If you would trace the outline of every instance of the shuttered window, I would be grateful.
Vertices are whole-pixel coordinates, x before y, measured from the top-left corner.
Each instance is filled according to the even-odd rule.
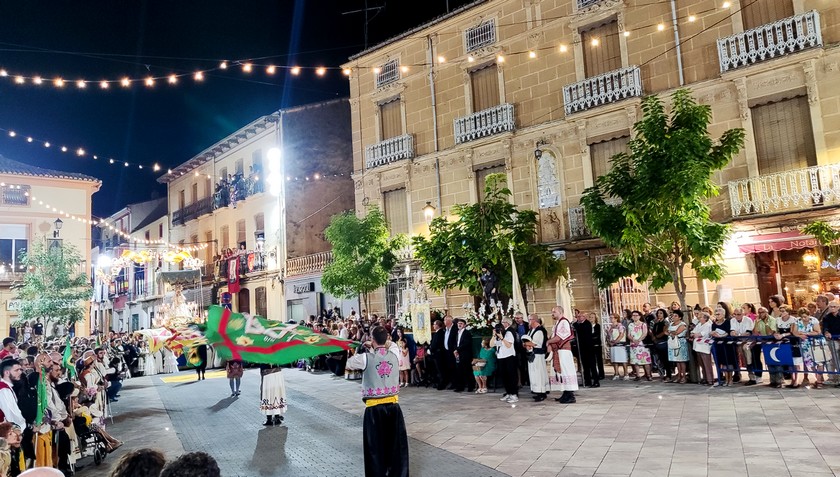
[[[470,73],[471,83],[473,112],[478,112],[500,105],[500,100],[498,70],[496,64],[492,64],[485,67],[475,70]]]
[[[255,290],[255,303],[256,313],[258,316],[267,317],[267,310],[266,287],[257,287]]]
[[[402,127],[401,104],[400,99],[396,99],[380,105],[380,113],[381,133],[383,141],[389,139],[402,135]]]
[[[806,97],[802,96],[769,104],[753,107],[751,111],[760,174],[770,174],[789,170],[800,169],[816,165],[816,155],[808,102]]]
[[[592,77],[621,68],[621,57],[618,27],[617,20],[580,32],[584,58],[585,74],[587,78]]]
[[[744,30],[755,28],[794,15],[793,5],[791,0],[761,0],[757,1],[747,0],[742,0],[741,5],[741,12]]]
[[[211,231],[207,231],[205,234],[205,241],[207,245],[205,249],[205,266],[213,264],[214,246],[213,248],[213,235]]]
[[[402,233],[406,235],[409,231],[409,225],[406,196],[406,189],[403,188],[383,193],[384,199],[384,210],[391,234],[394,235]]]
[[[499,165],[492,167],[483,169],[476,171],[476,182],[478,202],[482,201],[485,195],[486,180],[489,175],[494,174],[505,173],[505,165]]]
[[[592,165],[592,173],[593,181],[599,177],[608,173],[611,167],[610,159],[616,154],[628,151],[629,136],[625,136],[618,138],[590,145],[590,153]]]
[[[229,226],[225,225],[220,228],[221,246],[222,250],[230,248],[229,237]]]
[[[237,246],[245,242],[246,242],[246,225],[245,220],[240,220],[236,222],[236,236]]]

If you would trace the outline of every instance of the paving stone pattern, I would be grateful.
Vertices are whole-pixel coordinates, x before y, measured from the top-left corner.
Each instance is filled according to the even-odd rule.
[[[229,397],[228,380],[219,379],[168,385],[157,380],[161,397],[186,451],[205,451],[217,458],[224,476],[278,476],[359,477],[364,475],[362,440],[362,422],[359,416],[339,409],[317,397],[316,389],[307,394],[291,387],[286,390],[290,404],[283,426],[265,427],[258,408],[259,374],[254,370],[247,372],[243,380],[242,395],[236,398]],[[411,476],[505,476],[501,472],[415,439],[409,439]],[[347,400],[357,399],[357,408],[363,408],[358,392],[351,392]],[[297,370],[283,371],[292,378]]]

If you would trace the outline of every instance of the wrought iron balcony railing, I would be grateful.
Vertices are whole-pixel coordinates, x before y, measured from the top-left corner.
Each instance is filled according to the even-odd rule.
[[[182,225],[188,221],[196,218],[202,215],[211,213],[214,209],[214,198],[210,196],[198,200],[182,209],[177,210],[173,212],[172,219],[173,225]]]
[[[818,11],[810,11],[805,13],[786,18],[717,40],[720,69],[721,73],[738,68],[808,49],[823,46],[823,41],[820,29],[820,20]]]
[[[455,143],[459,144],[500,133],[514,130],[515,126],[514,111],[513,105],[505,103],[488,109],[480,111],[470,115],[455,119],[454,123]]]
[[[366,168],[372,168],[388,164],[397,161],[405,159],[410,159],[414,157],[413,135],[401,135],[378,143],[367,147],[365,151],[366,153]]]
[[[632,66],[615,70],[568,85],[563,88],[565,111],[567,115],[571,114],[632,97],[638,97],[643,94],[640,70],[638,66]]]
[[[840,203],[840,164],[817,166],[737,180],[728,182],[729,198],[733,217],[747,215],[806,209],[814,206]]]

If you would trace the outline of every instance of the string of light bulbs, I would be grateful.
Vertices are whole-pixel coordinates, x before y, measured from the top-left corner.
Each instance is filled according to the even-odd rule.
[[[354,70],[369,70],[376,74],[380,72],[379,65],[347,67],[318,65],[312,66],[304,66],[296,64],[279,64],[260,62],[273,56],[254,59],[224,60],[216,60],[216,66],[185,72],[188,68],[169,68],[177,72],[167,74],[149,75],[140,77],[124,76],[120,78],[107,78],[98,80],[80,79],[69,79],[64,75],[57,74],[49,75],[26,74],[19,72],[12,72],[10,68],[0,67],[0,80],[7,78],[17,85],[51,85],[58,89],[75,86],[76,89],[98,88],[105,91],[112,87],[130,88],[135,85],[143,85],[151,89],[161,83],[171,86],[179,85],[184,79],[192,79],[195,83],[203,82],[210,73],[239,69],[247,75],[261,70],[268,76],[272,76],[279,72],[287,72],[295,78],[307,72],[312,72],[316,77],[323,78],[331,71],[339,71],[346,77],[352,76]],[[536,58],[536,51],[558,48],[560,53],[568,52],[568,46],[563,44],[558,47],[553,46],[508,53],[508,55],[528,54],[530,58]],[[576,12],[571,14],[539,19],[545,24],[573,18],[586,14],[586,12]],[[669,3],[670,0],[663,0],[628,6],[634,8],[638,8]],[[716,8],[683,16],[690,23],[695,22],[700,14],[717,10]],[[428,62],[401,66],[402,73],[407,73],[411,67],[421,67],[428,66]],[[654,25],[659,32],[667,30],[667,19]],[[498,24],[497,28],[516,26],[527,23],[522,21],[502,24]],[[435,34],[463,34],[459,31],[439,31]],[[446,58],[439,55],[436,59],[438,64],[446,63]],[[727,9],[731,7],[731,2],[724,1],[721,8]],[[626,30],[618,33],[628,37],[631,30]],[[150,68],[154,65],[143,65]]]
[[[65,218],[74,220],[89,226],[99,226],[106,229],[123,238],[129,243],[152,245],[162,245],[180,251],[199,251],[207,248],[209,244],[203,243],[187,245],[173,244],[161,239],[154,240],[154,239],[139,238],[123,231],[112,223],[108,223],[106,219],[94,217],[90,219],[72,214],[39,199],[27,191],[23,194],[30,198],[31,203],[43,206],[48,210]]]

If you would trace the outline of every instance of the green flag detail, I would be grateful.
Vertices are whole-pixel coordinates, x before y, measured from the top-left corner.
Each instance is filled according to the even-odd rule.
[[[353,341],[318,333],[304,326],[279,322],[261,317],[234,313],[220,306],[211,306],[209,310],[206,337],[222,358],[241,360],[253,363],[282,365],[295,362],[302,359],[347,350],[354,346]]]
[[[75,377],[76,373],[76,369],[72,357],[72,348],[69,336],[68,335],[65,347],[62,360],[62,366],[67,369],[68,375],[71,379]]]

